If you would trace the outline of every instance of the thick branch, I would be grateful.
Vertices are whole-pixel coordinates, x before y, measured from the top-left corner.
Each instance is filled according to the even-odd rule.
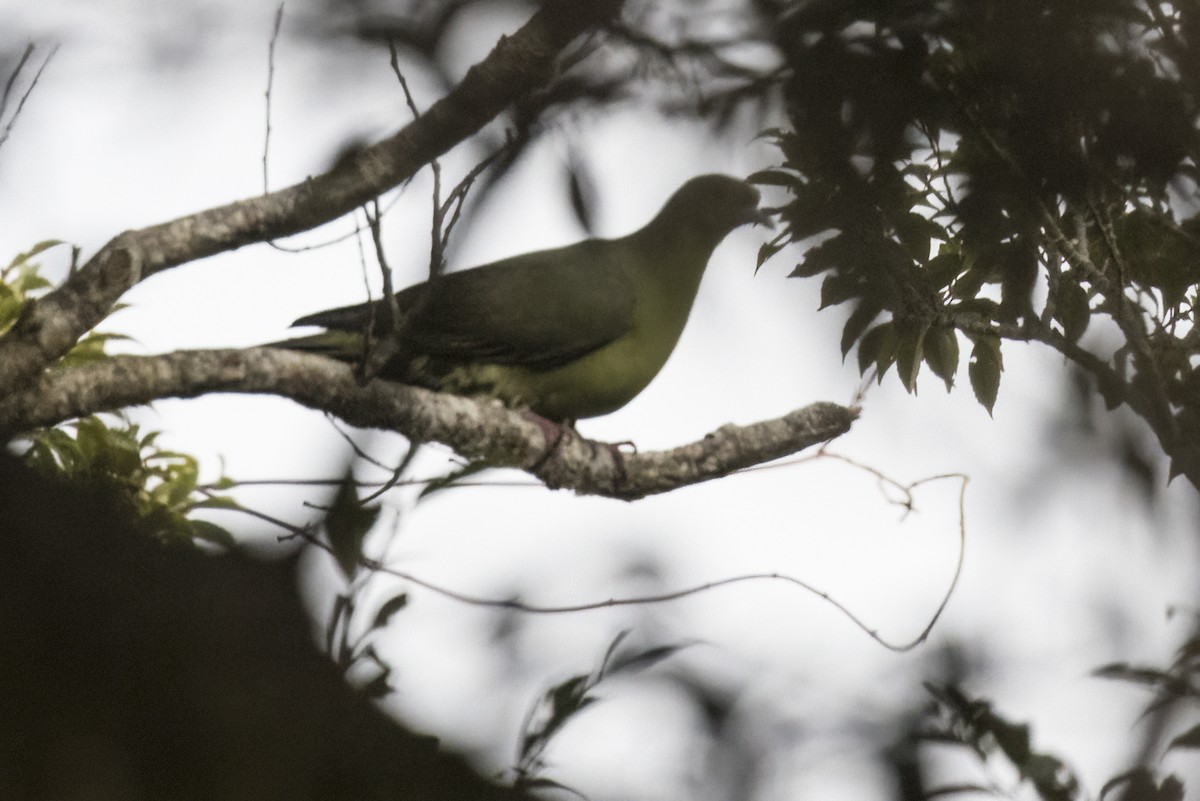
[[[18,324],[0,343],[0,387],[11,387],[31,377],[69,349],[80,336],[104,319],[118,298],[140,280],[168,268],[211,255],[310,229],[339,217],[413,176],[421,167],[472,134],[530,90],[548,81],[559,51],[577,35],[617,14],[624,0],[592,0],[583,4],[568,0],[550,0],[513,37],[503,37],[490,54],[468,72],[461,82],[423,115],[386,140],[364,149],[331,171],[285,189],[200,212],[162,224],[120,234],[101,249],[58,290],[27,306]]]
[[[110,411],[167,397],[195,397],[216,392],[275,394],[333,414],[355,426],[395,430],[414,440],[442,442],[467,458],[530,471],[549,486],[587,494],[631,500],[724,476],[743,468],[786,456],[847,432],[857,413],[832,403],[816,403],[778,418],[745,426],[726,425],[697,442],[665,451],[628,455],[569,434],[547,455],[546,433],[526,415],[506,408],[498,401],[475,400],[377,380],[359,384],[350,367],[315,355],[267,348],[184,351],[150,357],[117,357],[64,371],[49,370],[24,389],[0,401],[0,432],[13,433],[100,411]]]

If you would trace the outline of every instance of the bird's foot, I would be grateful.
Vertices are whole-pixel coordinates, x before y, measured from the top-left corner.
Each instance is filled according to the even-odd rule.
[[[527,470],[534,472],[544,466],[549,459],[559,447],[565,438],[568,430],[575,431],[569,420],[562,423],[555,422],[532,411],[526,410],[524,416],[540,428],[546,445],[544,452]]]
[[[636,445],[631,441],[624,441],[616,443],[607,443],[589,439],[578,433],[573,420],[567,420],[560,423],[551,420],[526,409],[525,417],[537,425],[542,432],[546,446],[545,450],[533,464],[527,469],[531,472],[535,472],[545,464],[571,433],[588,446],[593,455],[598,454],[600,449],[606,449],[614,461],[617,484],[624,484],[627,478],[625,462],[625,451],[621,448],[629,448],[631,453],[637,454]]]
[[[594,447],[599,446],[607,449],[613,460],[615,468],[615,482],[618,486],[623,485],[627,482],[628,476],[625,460],[625,451],[621,450],[623,445],[631,448],[631,453],[636,455],[637,451],[636,447],[632,441],[624,441],[616,443],[603,443],[592,440],[586,440]]]

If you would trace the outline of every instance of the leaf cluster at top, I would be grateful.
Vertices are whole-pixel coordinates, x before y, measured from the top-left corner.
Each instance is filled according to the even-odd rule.
[[[917,0],[901,3],[850,0],[793,7],[777,21],[775,43],[788,62],[784,91],[790,125],[765,132],[783,156],[779,168],[758,172],[750,180],[784,188],[790,198],[778,210],[784,230],[760,252],[759,266],[791,242],[808,246],[791,275],[804,278],[822,276],[821,306],[853,305],[842,336],[843,355],[857,347],[859,368],[883,376],[893,365],[906,390],[914,391],[923,365],[950,388],[960,367],[960,338],[970,343],[969,383],[990,413],[996,400],[1003,366],[1001,339],[1047,341],[1069,356],[1096,318],[1106,316],[1125,336],[1125,347],[1104,363],[1099,387],[1111,405],[1143,395],[1146,417],[1160,417],[1158,430],[1200,434],[1200,343],[1195,335],[1200,264],[1200,206],[1194,202],[1200,177],[1200,9],[1191,4],[1112,0],[1068,4],[1057,0]]]

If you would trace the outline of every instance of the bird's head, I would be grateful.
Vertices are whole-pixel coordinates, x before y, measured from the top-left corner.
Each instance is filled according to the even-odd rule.
[[[709,174],[694,178],[685,183],[669,200],[663,210],[664,216],[668,214],[675,215],[722,238],[733,229],[745,224],[762,224],[771,227],[773,223],[768,213],[759,208],[760,194],[757,189],[744,181],[726,175]]]

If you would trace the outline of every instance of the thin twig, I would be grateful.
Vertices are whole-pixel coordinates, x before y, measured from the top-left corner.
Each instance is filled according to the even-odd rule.
[[[272,94],[275,65],[275,50],[278,38],[280,34],[285,4],[281,1],[276,11],[271,38],[269,42],[268,55],[268,68],[267,83],[265,91],[265,131],[262,161],[263,191],[264,195],[269,192],[269,182],[268,171],[270,139],[272,128],[271,124]]]
[[[10,74],[4,88],[3,94],[0,98],[0,119],[2,119],[6,111],[13,89],[18,78],[35,49],[35,46],[31,41],[26,47],[13,70]]]
[[[24,107],[27,100],[31,95],[44,71],[58,50],[59,46],[55,45],[39,67],[30,84],[22,95],[12,115],[0,136],[0,148],[4,145],[11,133]],[[23,58],[20,64],[25,64]]]
[[[477,178],[501,156],[511,148],[514,141],[510,132],[506,134],[506,142],[473,167],[455,187],[442,205],[442,219],[449,213],[450,217],[442,233],[442,243],[441,248],[443,253],[448,246],[451,232],[459,220],[466,197]],[[450,208],[453,203],[452,214]]]
[[[365,504],[371,502],[401,483],[407,484],[410,482],[402,482],[403,475],[413,463],[423,444],[420,440],[412,440],[403,458],[393,471],[391,477],[377,489],[361,499],[360,503]],[[422,483],[431,483],[427,481]]]
[[[355,442],[348,432],[343,429],[332,415],[327,414],[326,418],[335,431],[351,449],[356,457],[380,469],[389,469],[383,462],[370,455]],[[334,481],[335,484],[343,483],[344,479]]]
[[[842,602],[807,581],[788,575],[774,572],[750,573],[715,580],[668,592],[562,605],[532,604],[509,598],[501,599],[484,597],[451,589],[419,577],[410,572],[389,567],[375,560],[363,558],[360,563],[369,570],[402,579],[435,593],[467,605],[511,610],[531,614],[563,614],[626,606],[639,606],[669,602],[730,585],[754,581],[777,581],[793,585],[820,598],[835,608],[857,627],[882,646],[894,652],[909,652],[925,642],[945,610],[960,580],[965,560],[966,529],[965,495],[969,477],[962,473],[949,473],[930,476],[907,483],[897,481],[879,470],[822,448],[818,453],[788,462],[761,466],[757,469],[772,469],[827,458],[837,460],[875,476],[882,486],[893,488],[901,493],[902,499],[893,498],[884,493],[885,500],[901,506],[907,515],[914,507],[914,491],[923,485],[955,478],[961,482],[958,499],[959,513],[958,519],[959,549],[954,572],[946,591],[928,621],[912,640],[897,642],[886,638]]]
[[[418,119],[420,114],[406,80],[399,65],[398,53],[394,41],[389,38],[388,43],[390,55],[390,65],[399,82],[404,93],[407,105],[411,112],[414,119]]]

